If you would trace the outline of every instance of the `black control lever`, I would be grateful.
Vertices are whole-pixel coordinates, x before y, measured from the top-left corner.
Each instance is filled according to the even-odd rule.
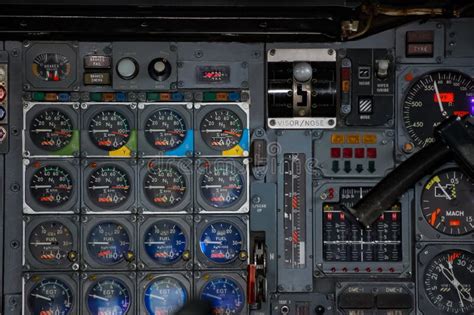
[[[433,171],[436,168],[454,158],[461,168],[469,177],[474,178],[474,118],[470,116],[466,116],[462,118],[454,116],[446,120],[435,129],[434,133],[436,141],[423,148],[401,164],[379,182],[376,186],[351,208],[343,207],[364,226],[369,227],[384,211],[392,206],[402,194],[428,173]]]

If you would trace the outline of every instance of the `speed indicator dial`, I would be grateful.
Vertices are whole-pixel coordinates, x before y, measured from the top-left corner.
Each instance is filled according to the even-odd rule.
[[[217,109],[206,114],[203,118],[200,125],[200,131],[202,138],[207,145],[214,150],[221,151],[229,150],[239,144],[243,135],[244,127],[243,123],[239,116],[233,111],[226,109]]]
[[[201,193],[206,203],[215,208],[224,208],[232,206],[238,202],[242,196],[244,191],[244,178],[239,169],[230,163],[217,163],[206,168],[204,173],[201,178],[200,185]]]
[[[126,202],[131,195],[131,180],[129,174],[123,169],[114,165],[100,167],[89,176],[87,191],[92,202],[101,208],[108,209],[116,208],[126,203]]]
[[[93,227],[88,236],[87,243],[87,249],[90,256],[98,263],[104,265],[115,265],[128,258],[128,255],[131,254],[130,249],[130,236],[126,228],[121,224],[114,222],[101,222]]]
[[[43,264],[48,265],[55,266],[67,264],[77,256],[75,252],[73,251],[74,245],[73,237],[71,231],[63,223],[56,221],[48,221],[40,224],[33,229],[29,237],[28,244],[30,252],[35,259]]]
[[[70,173],[65,169],[59,166],[51,165],[47,166],[43,166],[36,170],[31,179],[29,188],[32,196],[37,203],[48,208],[56,208],[62,206],[71,199],[73,192],[73,180]]]
[[[471,314],[474,310],[474,300],[473,296],[474,280],[474,254],[463,250],[454,249],[445,251],[434,257],[428,264],[424,271],[423,278],[425,292],[429,300],[438,310],[444,314]]]
[[[100,112],[91,118],[88,131],[91,140],[99,149],[107,151],[114,151],[119,149],[125,145],[129,141],[131,134],[130,122],[128,120],[122,113],[112,110],[107,110]]]
[[[472,103],[474,99],[474,83],[470,77],[459,72],[447,70],[443,70],[426,74],[412,84],[405,97],[403,104],[403,122],[408,133],[413,142],[416,146],[421,148],[435,141],[433,134],[433,129],[449,116],[454,115],[462,117],[468,115],[473,115]]]
[[[421,203],[423,214],[426,220],[433,228],[442,233],[450,235],[463,235],[474,231],[474,183],[460,170],[455,168],[453,169],[444,170],[430,178],[424,187],[422,194],[422,199]]]
[[[54,278],[48,278],[43,280],[34,286],[29,293],[28,298],[28,305],[32,314],[37,315],[55,314],[56,315],[65,315],[72,314],[71,311],[73,307],[74,300],[71,288],[64,281]]]
[[[170,109],[160,109],[150,114],[146,121],[144,130],[146,139],[151,146],[160,151],[167,151],[172,150],[183,144],[187,130],[186,124],[183,117],[177,112]]]
[[[37,147],[43,150],[51,152],[58,151],[69,145],[73,136],[73,124],[71,119],[67,114],[62,111],[54,109],[49,109],[40,112],[32,118],[29,128],[29,134],[32,141]]]
[[[155,164],[151,163],[147,172],[143,183],[145,194],[149,202],[159,208],[171,208],[180,204],[183,200],[184,195],[186,194],[187,186],[186,180],[184,176],[178,168],[172,165],[164,163],[162,164]]]

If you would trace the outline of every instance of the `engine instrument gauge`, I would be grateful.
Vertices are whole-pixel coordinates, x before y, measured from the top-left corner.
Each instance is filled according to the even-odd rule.
[[[454,249],[442,252],[433,258],[426,267],[423,275],[423,279],[425,292],[429,300],[437,309],[445,314],[469,314],[474,311],[474,299],[472,295],[472,291],[474,284],[474,274],[473,270],[474,262],[474,255],[466,251]]]
[[[71,311],[73,306],[74,300],[71,288],[64,282],[55,278],[47,278],[35,285],[31,290],[28,296],[28,305],[32,314],[38,315],[49,314],[65,315],[72,314]]]
[[[47,165],[49,166],[44,166],[36,170],[31,179],[30,184],[30,190],[33,197],[36,202],[41,205],[48,208],[57,208],[69,201],[73,193],[73,181],[69,172],[61,167],[53,165]]]
[[[243,176],[237,167],[230,163],[217,163],[206,168],[204,173],[201,178],[200,183],[200,190],[205,202],[215,208],[227,208],[237,203],[243,195],[244,189],[244,180]]]
[[[186,235],[181,227],[173,221],[167,220],[160,220],[150,226],[146,231],[144,235],[143,245],[147,254],[154,262],[165,265],[174,263],[181,258],[186,249],[187,243]]]
[[[176,206],[183,201],[183,198],[186,193],[187,187],[186,179],[179,169],[172,165],[164,163],[162,164],[156,164],[150,163],[143,183],[144,187],[145,195],[150,203],[160,208],[171,208]]]
[[[87,306],[90,313],[95,315],[104,314],[124,315],[128,313],[131,304],[130,291],[129,289],[123,281],[114,277],[107,277],[99,280],[92,285],[87,292]]]
[[[32,141],[37,147],[43,150],[51,152],[59,151],[65,147],[70,143],[73,136],[73,124],[71,119],[67,114],[62,111],[54,109],[48,109],[38,113],[38,114],[34,116],[29,127],[29,134]]]
[[[151,146],[160,151],[167,151],[172,150],[183,144],[185,137],[186,137],[187,127],[183,117],[177,112],[170,109],[161,109],[153,112],[149,115],[146,121],[144,130],[146,139]]]
[[[450,235],[461,235],[469,233],[474,230],[474,184],[460,169],[447,169],[437,174],[428,180],[423,189],[421,200],[422,211],[426,220],[433,228],[442,233]]]
[[[88,131],[92,142],[100,149],[107,151],[112,151],[117,150],[124,146],[129,141],[131,134],[130,122],[128,120],[124,115],[117,111],[111,110],[106,110],[101,112],[100,112],[91,118]]]
[[[214,222],[205,227],[200,237],[200,243],[199,243],[201,252],[210,260],[215,263],[226,264],[236,260],[243,247],[243,238],[239,229],[231,223],[222,221],[220,222]]]
[[[69,263],[69,258],[73,251],[74,245],[72,233],[63,223],[56,221],[48,221],[40,224],[33,229],[29,237],[28,244],[30,252],[35,259],[40,262],[47,265],[61,265]]]
[[[71,66],[70,62],[66,56],[60,54],[54,53],[43,53],[36,56],[33,61],[32,67],[32,71],[35,76],[40,79],[46,81],[62,81],[70,75],[71,71]]]
[[[127,201],[131,194],[131,183],[130,178],[126,171],[119,167],[112,165],[108,166],[104,166],[99,168],[90,174],[87,187],[89,196],[93,203],[102,208],[106,209],[110,209],[119,207]]]
[[[227,109],[216,109],[206,114],[203,118],[200,125],[200,133],[205,143],[211,148],[218,151],[223,151],[228,150],[238,145],[243,135],[244,127],[242,121],[236,113]]]
[[[87,240],[87,249],[90,256],[99,263],[105,265],[113,265],[125,260],[130,250],[130,235],[124,226],[115,222],[101,222],[93,227],[89,233]]]
[[[471,104],[471,100],[474,95],[474,84],[470,77],[457,71],[443,70],[429,73],[423,76],[412,84],[405,97],[403,104],[403,121],[406,129],[409,135],[416,146],[421,148],[435,141],[433,134],[433,129],[449,116],[453,115],[462,116],[474,114]]]
[[[213,314],[240,314],[244,306],[245,298],[243,289],[237,282],[230,278],[223,277],[221,278],[216,278],[209,281],[205,284],[200,294],[200,298],[209,302],[212,306],[213,310]]]
[[[164,315],[172,315],[186,303],[188,295],[186,290],[181,282],[172,277],[165,276],[157,278],[148,284],[144,292],[144,304],[149,315],[161,314]]]

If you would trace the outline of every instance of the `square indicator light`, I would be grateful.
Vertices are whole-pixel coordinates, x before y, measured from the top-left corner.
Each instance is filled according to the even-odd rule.
[[[353,156],[353,152],[352,148],[343,148],[343,158],[352,158]]]
[[[330,151],[331,157],[332,158],[340,158],[341,156],[341,148],[331,148],[331,153]]]
[[[374,159],[377,158],[377,149],[375,148],[367,148],[367,157],[370,158]]]
[[[363,148],[357,148],[354,150],[355,158],[364,158],[365,154],[365,149]]]

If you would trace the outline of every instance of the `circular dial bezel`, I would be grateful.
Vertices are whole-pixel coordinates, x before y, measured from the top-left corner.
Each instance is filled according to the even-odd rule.
[[[99,278],[88,285],[85,294],[85,301],[84,301],[86,309],[92,314],[96,314],[91,309],[91,305],[92,301],[96,301],[96,303],[104,302],[110,304],[106,307],[114,307],[115,314],[120,315],[125,315],[130,313],[133,308],[134,300],[133,290],[129,289],[134,287],[127,281],[126,281],[120,277],[111,275],[107,275]],[[114,305],[108,302],[117,294],[113,291],[120,289],[119,295],[122,295],[122,305]],[[95,288],[106,288],[106,285],[114,289],[109,289],[109,292],[105,292],[107,297],[103,296],[103,291],[96,291]],[[99,306],[95,306],[93,310],[98,309]]]
[[[178,111],[171,108],[164,107],[162,108],[158,108],[149,113],[145,119],[143,131],[147,142],[153,149],[163,152],[175,150],[183,144],[186,138],[189,127],[183,115]]]
[[[202,296],[207,296],[212,305],[213,311],[216,314],[242,314],[245,308],[246,295],[244,290],[242,284],[237,281],[234,277],[226,276],[216,276],[218,275],[212,277],[203,284],[199,291],[199,295],[200,299],[207,300]],[[225,296],[227,304],[232,303],[233,307],[231,308],[228,306],[220,311],[216,310],[217,301],[223,301]],[[241,297],[237,298],[239,295],[235,294],[233,298],[232,297],[233,292],[229,292],[229,287],[233,290],[240,291],[240,296]],[[216,290],[223,286],[227,286],[226,290],[218,290],[222,293],[216,292]],[[213,291],[207,291],[209,290],[215,290]]]
[[[87,132],[88,132],[91,143],[99,150],[109,152],[118,150],[127,145],[132,136],[133,125],[132,124],[127,116],[119,110],[106,108],[95,113],[89,120]]]
[[[88,228],[85,248],[87,251],[88,256],[98,264],[104,267],[116,266],[125,262],[127,258],[127,255],[133,251],[133,238],[134,236],[127,226],[121,222],[113,219],[104,219],[94,223]],[[113,226],[113,230],[109,229]]]
[[[75,124],[72,117],[64,110],[57,108],[46,108],[34,113],[34,116],[30,118],[28,128],[28,134],[32,144],[39,150],[53,154],[64,149],[65,148],[70,145],[74,135],[73,135],[75,128]],[[50,147],[45,147],[42,143],[52,143]],[[63,124],[62,128],[58,128],[58,124]]]
[[[188,287],[177,277],[181,275],[161,275],[155,277],[152,279],[143,283],[142,301],[143,313],[152,314],[171,314],[179,309],[190,299]],[[164,285],[162,284],[170,286],[168,290],[173,290],[174,292],[165,291],[159,295],[153,292],[153,289],[160,289],[159,285]],[[154,303],[151,301],[152,295],[164,297],[164,299],[157,299],[158,303],[156,303],[154,309],[153,307]],[[170,298],[173,298],[171,306]],[[164,309],[160,308],[161,305]],[[175,293],[171,295],[167,294]]]
[[[46,300],[51,297],[48,296],[48,292],[43,293],[35,293],[37,289],[40,289],[46,285],[55,285],[59,287],[61,291],[58,293],[66,292],[66,297],[62,303],[68,309],[63,309],[60,315],[74,315],[76,308],[76,297],[75,292],[76,286],[72,285],[72,283],[63,276],[55,275],[47,276],[49,275],[38,275],[39,278],[40,279],[28,282],[24,292],[28,292],[28,295],[26,303],[29,311],[33,314],[40,314],[35,312],[35,304],[31,299],[32,298],[31,294],[38,294],[37,298],[39,302],[49,303],[54,301],[50,301]],[[43,311],[49,311],[49,309],[40,309]]]
[[[215,151],[221,152],[229,150],[240,144],[241,141],[244,135],[245,123],[235,111],[229,108],[214,108],[203,116],[199,125],[199,131],[202,139],[209,148]]]
[[[69,203],[74,194],[74,180],[68,170],[58,165],[50,164],[48,165],[43,165],[36,169],[32,175],[29,184],[29,191],[35,202],[45,208],[52,209],[60,207],[62,208],[65,204]]]
[[[145,252],[151,260],[160,265],[171,265],[181,260],[184,253],[189,247],[189,243],[190,241],[183,227],[175,221],[164,219],[159,219],[149,225],[143,234],[142,243]]]
[[[211,263],[221,265],[227,265],[232,263],[239,259],[240,252],[245,251],[245,247],[246,237],[242,230],[235,223],[225,220],[215,220],[203,226],[202,230],[201,230],[197,240],[200,254]]]

